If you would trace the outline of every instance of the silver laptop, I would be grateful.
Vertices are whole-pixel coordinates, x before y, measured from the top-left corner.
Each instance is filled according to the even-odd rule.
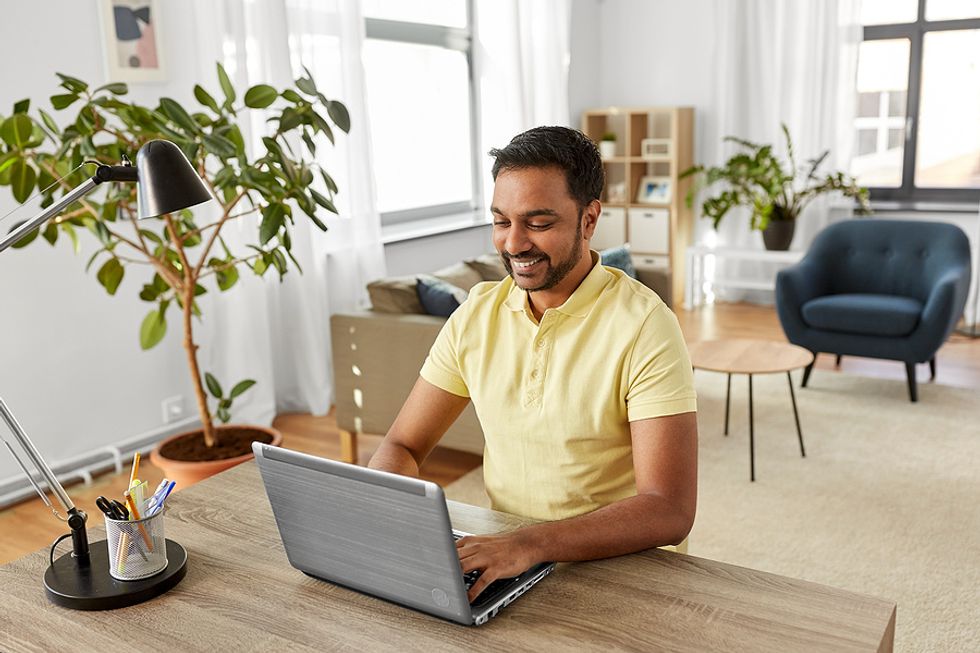
[[[452,531],[444,493],[435,483],[350,465],[256,442],[253,449],[290,565],[309,575],[466,625],[481,625],[543,578],[554,568],[554,563],[542,563],[513,578],[502,579],[491,584],[471,605],[466,590],[476,579],[474,573],[463,575],[454,540],[467,534]]]

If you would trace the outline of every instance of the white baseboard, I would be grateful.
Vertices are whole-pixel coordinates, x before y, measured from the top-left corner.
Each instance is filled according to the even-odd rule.
[[[104,445],[86,453],[64,460],[48,462],[54,474],[71,495],[70,486],[79,482],[89,483],[94,476],[111,470],[120,471],[128,465],[135,451],[140,451],[142,455],[150,451],[159,442],[173,435],[199,427],[201,423],[198,418],[187,418],[109,445]],[[37,495],[27,478],[21,473],[0,480],[0,509]],[[34,479],[43,490],[47,489],[47,483],[32,469]]]

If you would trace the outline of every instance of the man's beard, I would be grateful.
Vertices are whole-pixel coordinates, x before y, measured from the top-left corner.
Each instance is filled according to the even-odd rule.
[[[568,256],[560,261],[557,265],[552,266],[551,258],[547,256],[541,251],[534,249],[511,256],[505,252],[500,253],[505,268],[510,276],[517,282],[510,259],[514,258],[521,259],[530,259],[543,258],[547,261],[549,268],[545,279],[537,286],[533,288],[521,288],[528,292],[533,292],[551,289],[560,283],[575,267],[581,259],[582,253],[578,245],[582,235],[581,214],[578,221],[574,242]]]

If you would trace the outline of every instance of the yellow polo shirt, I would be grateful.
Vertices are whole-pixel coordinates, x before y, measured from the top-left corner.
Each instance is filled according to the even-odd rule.
[[[617,269],[602,267],[593,251],[594,268],[562,306],[545,311],[539,324],[533,317],[526,294],[510,279],[476,285],[441,330],[420,373],[426,381],[455,395],[471,398],[485,435],[484,474],[486,488],[494,509],[544,520],[557,520],[579,515],[636,494],[629,422],[697,410],[691,363],[676,317],[654,292]]]

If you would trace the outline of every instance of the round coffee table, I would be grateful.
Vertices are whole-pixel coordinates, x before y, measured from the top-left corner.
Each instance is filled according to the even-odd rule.
[[[693,368],[728,374],[726,394],[724,435],[728,436],[731,379],[732,374],[746,374],[748,379],[750,454],[750,480],[755,481],[754,458],[754,427],[752,377],[756,374],[786,373],[802,457],[806,457],[791,375],[792,370],[803,368],[813,362],[814,356],[810,351],[790,343],[750,339],[723,339],[693,343],[688,346]]]

